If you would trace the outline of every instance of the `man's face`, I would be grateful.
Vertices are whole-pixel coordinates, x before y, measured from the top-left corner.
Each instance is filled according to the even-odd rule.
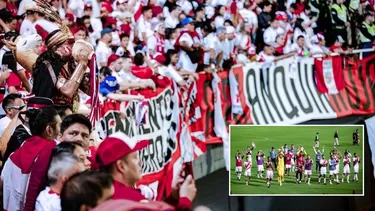
[[[128,178],[128,179],[131,183],[132,184],[137,182],[142,179],[142,174],[141,163],[138,157],[138,153],[137,152],[133,152],[129,154],[128,155],[126,158],[126,162],[124,162],[124,163],[126,167],[126,172],[125,172]]]
[[[271,23],[271,27],[275,29],[279,27],[279,21],[276,20]]]
[[[66,141],[67,142],[77,142],[82,144],[84,149],[87,151],[89,146],[89,137],[90,133],[89,128],[88,128],[84,125],[79,123],[75,123],[66,129],[63,134],[60,134],[60,141],[62,142]]]
[[[146,11],[145,11],[144,15],[147,19],[151,19],[152,17],[152,10],[148,10]]]
[[[108,34],[105,34],[103,38],[105,39],[107,43],[111,43],[112,41],[112,37],[111,33],[106,33]]]
[[[78,158],[80,162],[80,163],[84,170],[86,170],[90,168],[91,164],[91,163],[87,158],[86,152],[85,151],[82,147],[78,146],[77,145],[74,151],[74,156],[75,154]]]
[[[171,60],[172,65],[173,64],[177,64],[178,60],[178,54],[174,54],[173,56],[172,54]]]
[[[0,0],[0,9],[6,8],[6,1],[4,0]]]
[[[114,64],[113,67],[114,71],[118,72],[121,71],[123,63],[122,65],[122,59],[118,59],[114,62],[112,63]]]
[[[227,35],[223,32],[221,33],[219,33],[218,36],[219,40],[221,40],[221,41],[225,39],[225,35]]]
[[[24,102],[21,98],[17,98],[12,102],[14,103],[9,104],[7,109],[6,110],[7,115],[11,118],[14,118],[23,108],[23,110],[25,109]]]
[[[263,10],[265,10],[263,11],[268,13],[271,12],[272,8],[272,5],[268,5],[270,6],[265,6]]]
[[[52,126],[53,130],[53,135],[52,135],[55,140],[58,136],[60,132],[61,123],[62,121],[60,116],[58,114],[55,118],[56,124],[53,128]]]
[[[123,58],[122,65],[122,69],[125,71],[129,71],[132,65],[132,60],[129,58],[125,58],[124,60]]]
[[[305,39],[303,38],[299,38],[301,39],[298,39],[297,43],[299,47],[303,47],[305,43]]]
[[[197,18],[198,17],[202,19],[205,17],[205,11],[204,10],[200,10],[197,14]]]
[[[74,37],[76,41],[79,40],[85,40],[86,39],[86,35],[85,31],[81,30],[78,31],[78,32],[74,34]]]
[[[126,48],[128,45],[129,41],[129,37],[123,37],[121,41],[121,43],[122,47]]]
[[[51,2],[53,7],[58,8],[59,8],[60,4],[60,0],[52,0]]]

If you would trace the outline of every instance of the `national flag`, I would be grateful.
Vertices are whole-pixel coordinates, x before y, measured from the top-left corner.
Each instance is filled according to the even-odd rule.
[[[343,71],[342,58],[341,56],[332,56],[334,57],[323,58],[319,58],[315,59],[314,64],[315,62],[315,75],[317,88],[320,93],[337,94],[343,89],[346,87],[345,83]]]

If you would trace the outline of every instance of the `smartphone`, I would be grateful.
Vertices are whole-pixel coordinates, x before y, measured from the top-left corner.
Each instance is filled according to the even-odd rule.
[[[185,166],[184,171],[184,175],[185,179],[188,175],[192,175],[192,176],[194,179],[193,170],[192,162],[185,162],[184,165]]]

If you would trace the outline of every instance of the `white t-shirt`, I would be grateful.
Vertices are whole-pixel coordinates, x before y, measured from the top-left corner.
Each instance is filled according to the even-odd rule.
[[[179,59],[179,64],[184,71],[195,72],[196,72],[198,65],[197,63],[193,64],[190,59],[190,58],[187,53],[183,50],[180,50]],[[194,43],[195,43],[193,39],[188,33],[184,33],[180,38],[180,43],[185,42],[191,47]]]
[[[61,211],[61,201],[59,195],[51,191],[49,187],[47,187],[42,191],[40,192],[37,198],[35,206],[35,211]]]
[[[109,57],[112,53],[112,51],[110,47],[108,45],[101,41],[99,41],[97,46],[96,53],[98,66],[99,70],[101,68],[100,63],[107,63],[107,61]]]
[[[138,37],[142,42],[143,40],[143,38],[142,33],[146,33],[146,36],[147,38],[153,35],[153,32],[151,22],[144,20],[143,16],[142,16],[138,19],[137,23]]]
[[[83,16],[84,8],[84,4],[83,0],[70,0],[68,3],[68,8],[70,8],[73,12],[74,15],[79,18]]]
[[[30,20],[26,19],[24,19],[20,27],[20,35],[30,35],[37,34],[37,32],[34,25]]]
[[[264,42],[269,45],[275,47],[277,47],[276,40],[277,35],[277,31],[273,28],[272,27],[268,27],[264,32],[263,39],[264,37]]]
[[[275,56],[273,55],[267,55],[263,53],[265,52],[261,51],[258,55],[261,59],[263,59],[265,63],[271,63],[275,60]]]
[[[158,72],[159,74],[167,77],[173,79],[175,82],[179,83],[177,82],[183,81],[183,78],[181,76],[177,71],[172,65],[168,65],[168,67],[164,66],[160,66],[162,67],[158,68]]]
[[[190,14],[190,13],[193,8],[192,2],[191,4],[189,1],[185,0],[179,0],[177,3],[177,5],[181,7],[182,11],[186,13],[184,14]]]
[[[252,27],[253,27],[258,24],[258,21],[257,16],[253,11],[246,9],[241,9],[239,12],[242,17],[243,18],[245,23],[247,23]]]
[[[0,136],[2,136],[9,124],[10,124],[11,120],[9,117],[6,116],[0,119]]]
[[[211,33],[204,38],[203,37],[203,42],[204,48],[206,48],[214,50],[216,54],[215,53],[216,58],[218,54],[223,51],[221,42],[220,42],[218,38],[214,33]],[[204,55],[204,63],[205,65],[209,65],[210,63],[210,52],[205,52]]]
[[[167,19],[166,17],[164,24],[165,23],[166,28],[170,28],[172,29],[177,28],[175,27],[179,24],[179,20],[177,18],[173,18],[170,14],[168,17],[167,15]]]

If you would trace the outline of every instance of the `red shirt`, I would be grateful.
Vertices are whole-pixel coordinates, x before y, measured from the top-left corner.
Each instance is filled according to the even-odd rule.
[[[144,200],[148,200],[140,193],[142,192],[138,189],[133,188],[125,185],[115,180],[114,183],[114,194],[112,198],[113,199],[125,199],[139,202]]]
[[[18,91],[24,91],[24,89],[23,89],[21,80],[18,76],[18,75],[13,72],[11,72],[9,78],[7,79],[7,83],[8,87],[14,86],[17,90]]]
[[[242,157],[241,156],[237,156],[236,159],[236,167],[242,167]]]
[[[8,10],[8,11],[12,13],[12,16],[17,16],[18,9],[16,5],[15,4],[10,2],[11,1],[7,1],[6,6],[6,7]]]
[[[302,15],[300,14],[304,11],[305,5],[306,4],[296,3],[296,4],[296,9],[294,14],[298,15]]]

